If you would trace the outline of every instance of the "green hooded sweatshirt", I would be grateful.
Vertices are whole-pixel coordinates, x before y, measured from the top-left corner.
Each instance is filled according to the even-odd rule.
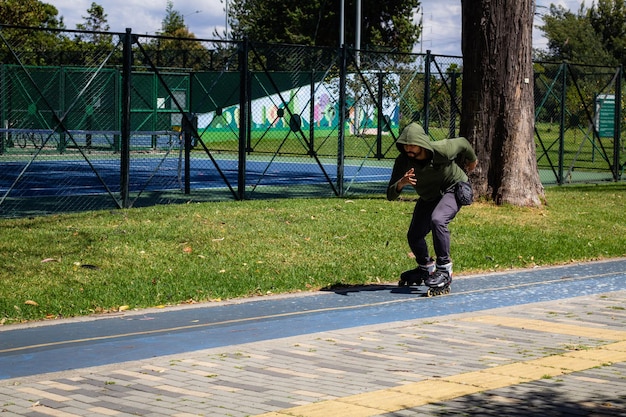
[[[448,190],[457,183],[463,181],[468,181],[468,177],[461,167],[468,163],[476,161],[477,157],[469,141],[462,137],[433,141],[425,133],[422,127],[416,123],[411,123],[403,129],[396,143],[400,153],[395,161],[387,192],[387,200],[396,200],[400,194],[397,190],[397,183],[410,168],[414,169],[415,178],[417,182],[413,187],[421,199],[428,201],[437,201]],[[426,160],[419,160],[408,157],[404,150],[403,144],[417,145],[428,150],[432,157]]]

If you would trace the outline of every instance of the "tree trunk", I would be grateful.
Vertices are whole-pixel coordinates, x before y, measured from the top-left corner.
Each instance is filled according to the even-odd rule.
[[[472,175],[473,186],[476,194],[502,204],[506,203],[518,206],[542,206],[545,196],[537,168],[534,135],[534,105],[532,51],[532,29],[534,10],[534,0],[462,0],[463,95],[461,125],[461,135],[467,137],[474,146],[478,156],[478,166]]]

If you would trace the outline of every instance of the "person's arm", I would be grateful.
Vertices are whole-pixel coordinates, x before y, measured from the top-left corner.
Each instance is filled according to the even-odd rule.
[[[401,192],[404,187],[408,185],[415,185],[417,182],[414,172],[414,168],[410,168],[403,176],[400,180],[396,182],[396,187],[399,193],[400,192]]]
[[[405,172],[406,167],[397,160],[394,165],[391,177],[387,190],[387,199],[391,201],[395,200],[399,197],[401,193],[403,188],[407,185],[415,185],[416,181],[413,168],[412,168]]]
[[[459,166],[467,172],[471,172],[476,168],[477,164],[477,157],[473,148],[467,139],[463,137],[457,137],[459,138],[448,139],[451,148],[450,148],[453,153],[456,154],[455,160]]]

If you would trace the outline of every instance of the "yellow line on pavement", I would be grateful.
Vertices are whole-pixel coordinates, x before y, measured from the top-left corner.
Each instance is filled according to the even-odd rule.
[[[626,362],[626,332],[600,328],[566,325],[545,321],[492,316],[481,316],[465,319],[461,321],[478,322],[491,325],[511,327],[555,333],[610,340],[617,340],[617,342],[583,350],[578,350],[527,361],[514,363],[435,379],[429,379],[413,383],[376,391],[323,401],[259,415],[256,417],[326,417],[331,416],[354,417],[370,417],[385,414],[486,391],[542,379],[555,377],[619,362]]]
[[[626,340],[626,331],[615,330],[598,327],[585,327],[541,320],[486,315],[463,319],[460,321],[473,322],[495,325],[504,327],[521,328],[519,329],[570,335],[575,336],[594,338],[612,340]]]

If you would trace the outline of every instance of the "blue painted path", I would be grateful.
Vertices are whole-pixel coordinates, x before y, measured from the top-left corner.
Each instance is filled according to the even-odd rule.
[[[217,304],[208,304],[111,316],[42,323],[0,329],[0,379],[4,379],[95,366],[252,342],[403,320],[426,318],[555,300],[622,290],[626,290],[626,258],[609,261],[463,277],[454,280],[451,295],[429,298],[424,296],[425,288],[400,288],[395,285],[380,285],[287,296],[277,296]]]

